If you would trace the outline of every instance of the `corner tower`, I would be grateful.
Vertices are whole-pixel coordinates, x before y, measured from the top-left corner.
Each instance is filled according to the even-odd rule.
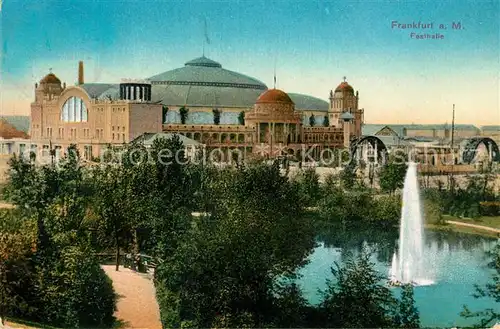
[[[329,99],[330,101],[328,113],[329,117],[330,126],[340,128],[344,127],[345,123],[341,116],[345,113],[350,113],[353,117],[351,124],[352,126],[350,130],[352,135],[361,136],[361,128],[363,121],[363,110],[359,108],[359,91],[355,92],[353,87],[347,82],[344,76],[344,81],[339,84],[335,90],[331,90]]]

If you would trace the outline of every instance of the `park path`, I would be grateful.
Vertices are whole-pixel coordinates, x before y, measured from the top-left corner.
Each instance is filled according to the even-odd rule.
[[[470,227],[479,229],[489,231],[500,234],[500,229],[479,225],[461,222],[455,221],[446,221],[446,223],[455,225],[462,226]]]
[[[15,208],[15,206],[9,203],[4,202],[0,201],[0,209],[11,209]]]
[[[159,308],[156,299],[155,289],[152,281],[147,275],[138,273],[120,266],[119,271],[115,271],[115,265],[103,265],[102,268],[111,279],[113,283],[113,287],[118,296],[117,307],[115,315],[118,320],[123,322],[123,328],[144,329],[162,329],[160,319]]]

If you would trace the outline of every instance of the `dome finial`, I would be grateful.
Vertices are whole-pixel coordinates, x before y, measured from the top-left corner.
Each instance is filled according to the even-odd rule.
[[[52,68],[49,68],[49,73],[52,73]]]
[[[344,83],[345,81],[346,83],[346,79],[347,79],[345,75],[343,78]]]

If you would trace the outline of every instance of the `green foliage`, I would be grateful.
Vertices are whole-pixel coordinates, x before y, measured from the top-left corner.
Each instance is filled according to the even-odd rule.
[[[328,221],[338,222],[344,224],[364,222],[369,216],[370,207],[372,199],[371,195],[366,192],[351,192],[347,193],[339,188],[335,190],[331,190],[329,194],[324,196],[324,197],[319,204],[319,211],[322,218]]]
[[[245,112],[243,111],[241,111],[238,116],[238,121],[240,125],[244,125],[245,123]]]
[[[330,125],[329,120],[329,119],[328,115],[325,115],[323,121],[323,126],[328,127]]]
[[[347,191],[339,187],[335,178],[331,177],[323,186],[323,196],[318,203],[319,213],[322,219],[327,222],[353,225],[361,223],[380,225],[389,227],[398,224],[401,213],[401,200],[399,196],[381,196],[375,195],[365,190],[357,190]]]
[[[114,322],[113,314],[115,310],[116,297],[113,290],[111,281],[94,258],[89,256],[87,252],[77,247],[68,247],[49,263],[38,269],[39,274],[36,281],[37,293],[40,299],[40,307],[37,313],[40,319],[53,325],[72,328],[83,327],[110,327]]]
[[[500,243],[497,243],[494,249],[487,254],[492,258],[488,266],[495,271],[494,272],[489,283],[482,287],[478,286],[475,286],[476,292],[473,296],[476,298],[485,298],[491,300],[492,306],[484,310],[473,312],[465,305],[461,315],[466,318],[479,318],[478,322],[473,326],[476,328],[489,328],[491,327],[500,320],[499,303],[500,305],[500,291],[499,287],[500,283]]]
[[[167,120],[167,116],[169,108],[167,106],[163,105],[162,106],[162,123],[166,123]]]
[[[181,124],[186,124],[187,116],[188,118],[189,109],[188,109],[184,106],[179,109]]]
[[[485,202],[480,202],[480,211],[481,215],[486,216],[500,216],[500,202],[496,201],[483,201]]]
[[[215,108],[214,108],[212,112],[213,112],[213,121],[215,125],[218,125],[220,122],[221,115],[221,111],[219,109]]]
[[[306,327],[309,323],[308,322],[311,311],[311,309],[307,301],[304,297],[298,285],[292,282],[278,287],[275,295],[277,295],[276,304],[277,313],[274,322],[275,326],[279,328]]]
[[[58,166],[52,165],[37,167],[31,161],[14,157],[11,162],[9,183],[6,188],[8,198],[18,206],[13,218],[9,219],[10,226],[0,225],[0,236],[13,241],[22,241],[18,237],[32,237],[32,243],[20,243],[16,244],[23,257],[18,258],[16,266],[9,267],[3,278],[4,295],[11,305],[7,310],[8,315],[36,321],[68,327],[111,326],[114,320],[115,298],[111,283],[93,256],[93,251],[90,247],[88,226],[86,221],[92,190],[90,182],[93,178],[85,176],[75,145],[68,149],[67,155]],[[12,258],[10,249],[7,253]]]
[[[301,217],[303,204],[296,185],[280,174],[279,165],[259,165],[219,171],[211,176],[206,188],[212,199],[206,206],[212,215],[196,220],[174,253],[166,256],[161,266],[157,268],[156,277],[163,325],[167,327],[178,327],[181,321],[190,321],[201,327],[231,327],[264,326],[274,322],[274,284],[279,277],[292,275],[297,267],[303,264],[314,244],[314,231],[311,225]]]
[[[308,168],[300,171],[296,178],[299,190],[305,205],[310,207],[315,206],[318,201],[320,197],[320,191],[319,176],[314,168]]]
[[[390,196],[374,196],[371,202],[372,204],[370,208],[371,209],[368,220],[375,224],[385,226],[390,226],[397,225],[401,217],[401,200],[400,196],[394,195]]]
[[[374,265],[370,260],[370,255],[368,251],[364,249],[357,257],[350,257],[345,261],[343,267],[336,263],[332,270],[334,280],[327,282],[327,286],[321,306],[322,314],[324,323],[323,327],[367,328],[388,327],[396,327],[401,316],[398,311],[399,303],[393,296],[389,288],[381,282],[386,278],[374,270]]]
[[[340,173],[339,178],[340,176],[341,185],[344,189],[348,190],[353,188],[355,184],[356,180],[356,174],[353,168],[349,166],[346,166]]]
[[[491,177],[483,174],[481,175],[469,176],[467,179],[467,184],[465,188],[452,184],[449,189],[445,189],[441,186],[436,189],[429,188],[424,190],[424,199],[432,201],[438,204],[443,213],[459,217],[463,217],[476,218],[482,215],[490,214],[494,214],[496,210],[495,204],[499,201],[492,188],[489,184]]]
[[[403,187],[407,168],[406,164],[402,161],[399,161],[395,159],[390,159],[389,162],[382,167],[379,174],[379,180],[380,188],[385,192],[394,193],[395,190]]]
[[[424,216],[426,223],[440,225],[444,225],[445,223],[443,216],[442,206],[438,202],[431,200],[427,200],[423,199],[424,205]]]
[[[315,126],[316,122],[315,116],[312,113],[311,116],[309,118],[309,124],[311,127]]]
[[[32,308],[29,304],[29,300],[33,299],[33,290],[31,268],[29,259],[33,254],[36,243],[36,226],[33,221],[21,219],[17,214],[10,210],[0,210],[0,318],[4,320],[6,315],[17,315],[30,314],[34,312]]]
[[[401,299],[399,302],[399,311],[396,317],[396,322],[399,328],[420,328],[420,323],[419,312],[415,306],[414,293],[413,287],[410,283],[402,286]]]

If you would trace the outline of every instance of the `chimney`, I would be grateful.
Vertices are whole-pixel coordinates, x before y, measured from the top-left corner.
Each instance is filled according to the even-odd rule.
[[[78,83],[79,85],[84,84],[84,70],[83,61],[79,61],[78,76]]]

